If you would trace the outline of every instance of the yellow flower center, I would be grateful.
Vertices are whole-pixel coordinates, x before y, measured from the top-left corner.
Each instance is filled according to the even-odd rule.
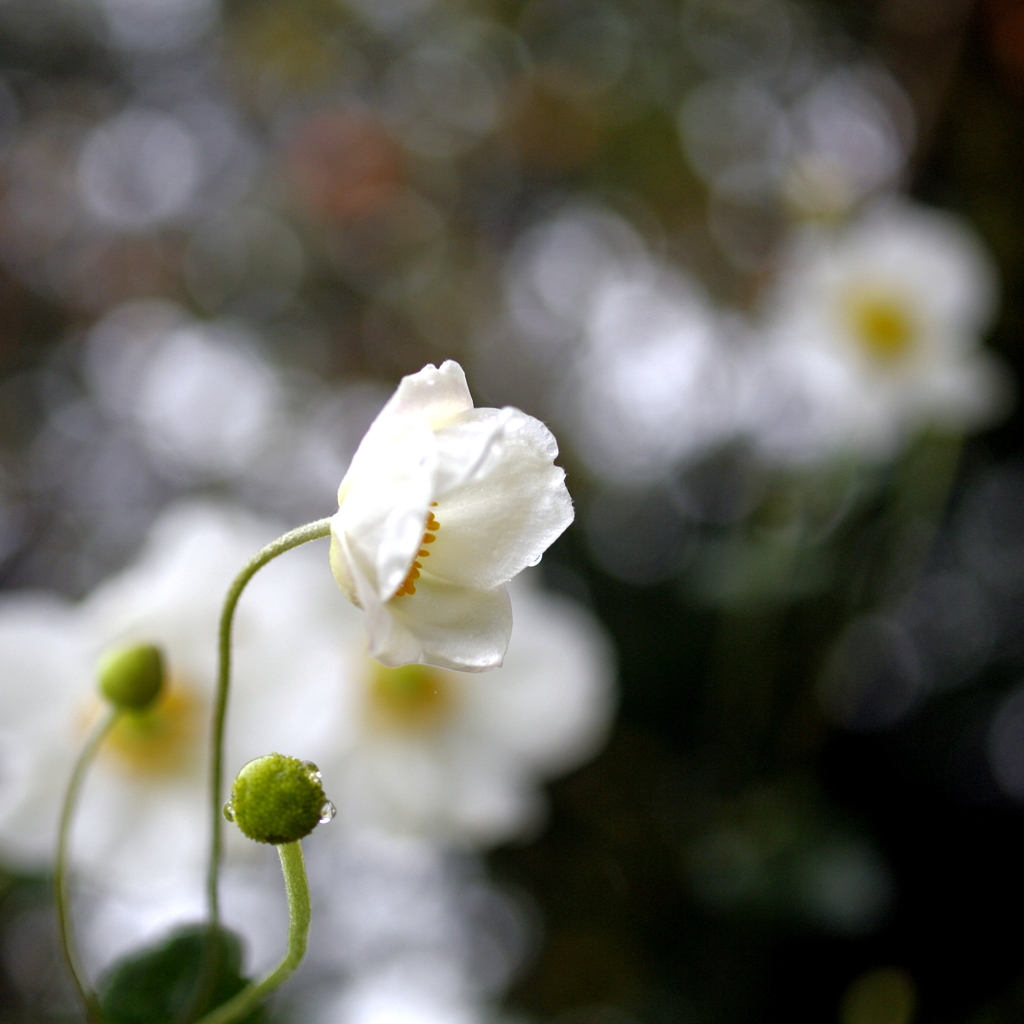
[[[905,358],[915,345],[918,334],[917,326],[907,304],[896,296],[873,292],[863,292],[850,297],[847,302],[847,312],[855,340],[870,357],[881,363],[890,364]]]
[[[442,670],[419,664],[412,664],[392,669],[373,662],[369,684],[369,717],[376,725],[412,731],[428,728],[439,724],[451,706],[455,696],[448,674]]]
[[[405,579],[396,591],[392,598],[416,594],[415,580],[419,578],[422,565],[419,559],[428,557],[430,553],[426,547],[436,541],[436,533],[441,527],[433,512],[428,510],[424,533],[420,543],[420,548]],[[438,502],[432,502],[431,506],[436,507]]]
[[[118,767],[132,775],[167,776],[187,769],[194,759],[201,737],[202,699],[190,688],[173,679],[154,706],[143,711],[123,713],[103,746],[103,754],[118,763]]]

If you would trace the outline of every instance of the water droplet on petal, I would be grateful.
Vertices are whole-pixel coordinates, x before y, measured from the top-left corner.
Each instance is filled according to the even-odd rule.
[[[230,822],[234,822],[235,818],[235,810],[232,802],[228,801],[223,808],[223,816]]]
[[[329,799],[323,803],[320,809],[320,813],[319,824],[325,824],[329,822],[335,817],[336,809],[333,803]]]

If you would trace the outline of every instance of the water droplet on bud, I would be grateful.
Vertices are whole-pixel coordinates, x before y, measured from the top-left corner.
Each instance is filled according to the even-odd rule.
[[[235,812],[233,803],[229,801],[223,806],[223,814],[226,820],[233,823],[235,819]]]
[[[321,805],[319,823],[324,824],[328,823],[335,817],[336,809],[333,803],[329,799]]]
[[[315,782],[322,782],[322,774],[317,765],[310,761],[305,761],[301,763],[308,770],[310,779]]]

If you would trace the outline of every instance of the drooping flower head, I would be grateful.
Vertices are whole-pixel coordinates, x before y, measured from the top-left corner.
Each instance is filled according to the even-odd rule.
[[[331,566],[341,590],[366,613],[370,655],[388,666],[417,663],[477,672],[500,666],[511,633],[511,610],[504,584],[541,555],[572,521],[573,511],[562,469],[554,465],[558,445],[544,424],[514,408],[474,408],[462,368],[451,360],[404,378],[363,439],[340,486],[339,509],[332,521]]]

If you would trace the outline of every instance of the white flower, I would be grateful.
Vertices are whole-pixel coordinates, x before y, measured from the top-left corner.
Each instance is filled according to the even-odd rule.
[[[658,480],[727,440],[734,428],[732,328],[706,298],[697,280],[665,263],[622,217],[602,208],[572,205],[526,232],[513,249],[506,269],[506,316],[482,340],[477,366],[502,393],[523,393],[542,405],[545,415],[595,478],[608,483],[633,485]]]
[[[362,441],[338,490],[339,509],[332,521],[331,566],[343,592],[366,612],[371,655],[386,665],[420,663],[477,672],[500,666],[511,631],[511,611],[504,585],[525,567],[535,563],[572,520],[573,513],[562,470],[554,465],[558,447],[549,430],[539,421],[515,409],[474,408],[461,366],[451,360],[405,377]]]
[[[724,323],[693,282],[684,275],[645,262],[620,268],[620,275],[595,296],[586,325],[586,340],[577,362],[576,375],[567,403],[572,415],[573,440],[581,456],[595,476],[609,482],[639,483],[659,479],[679,464],[693,460],[728,439],[733,426],[735,374]]]
[[[609,643],[593,617],[571,601],[542,592],[528,571],[511,584],[518,622],[502,668],[484,676],[419,665],[387,668],[355,651],[347,676],[350,707],[347,717],[359,724],[354,744],[321,764],[326,787],[338,807],[338,822],[350,827],[374,826],[395,833],[415,834],[457,846],[487,845],[508,839],[536,823],[542,808],[538,782],[573,768],[595,752],[602,743],[614,708],[614,663]]]
[[[367,658],[362,616],[343,601],[312,544],[274,562],[255,577],[239,604],[235,634],[233,701],[228,725],[226,765],[230,773],[254,756],[276,750],[318,762],[339,818],[309,838],[310,853],[343,850],[352,826],[374,824],[394,833],[434,837],[463,846],[506,838],[537,819],[540,780],[576,765],[600,745],[612,711],[612,662],[606,640],[591,616],[570,602],[535,592],[528,578],[514,581],[518,627],[504,668],[485,676],[414,665],[390,670]],[[93,966],[154,937],[176,922],[201,918],[207,833],[206,753],[220,605],[229,582],[249,557],[280,530],[233,509],[188,504],[164,515],[135,563],[75,605],[41,594],[9,594],[0,607],[0,860],[16,868],[40,868],[52,861],[58,811],[71,766],[99,709],[94,666],[105,649],[122,642],[154,641],[166,649],[170,689],[153,714],[120,729],[104,746],[86,781],[71,844],[77,891],[95,896],[80,929]],[[245,935],[257,965],[274,959],[284,932],[279,873],[266,852],[229,827],[224,899],[226,921]]]
[[[528,920],[514,901],[488,882],[479,858],[446,851],[422,839],[359,831],[307,858],[313,891],[329,891],[333,897],[315,918],[305,970],[320,981],[318,992],[336,988],[325,1000],[314,998],[298,1008],[297,1019],[334,1024],[383,1024],[388,1021],[429,1024],[470,1024],[491,1019],[488,1004],[502,993],[533,938]]]
[[[164,648],[170,677],[167,692],[152,712],[121,722],[104,745],[86,781],[72,839],[72,864],[81,891],[98,893],[99,916],[85,929],[92,955],[109,957],[181,920],[202,918],[207,831],[206,757],[220,605],[229,582],[248,558],[281,530],[235,510],[193,504],[172,510],[156,525],[138,561],[76,605],[38,594],[11,594],[0,605],[0,857],[12,866],[38,868],[52,860],[61,795],[89,727],[101,712],[94,675],[97,658],[113,644],[153,640]],[[259,573],[239,603],[235,650],[235,694],[229,723],[226,765],[232,773],[251,758],[275,749],[314,759],[347,742],[342,687],[346,624],[355,645],[359,624],[338,619],[338,594],[315,551],[295,552]],[[225,900],[228,924],[266,910],[245,871],[228,879]],[[240,929],[274,956],[286,925],[270,917]],[[225,832],[232,855],[253,857],[256,846],[232,828]],[[272,906],[279,902],[280,877],[267,873]],[[241,887],[241,902],[231,897]]]
[[[950,215],[893,200],[875,207],[841,231],[810,231],[800,235],[785,256],[766,324],[770,341],[750,362],[746,415],[753,438],[765,452],[790,461],[808,461],[845,451],[882,459],[893,455],[914,431],[928,426],[957,430],[980,426],[997,414],[1005,387],[997,363],[979,348],[980,335],[992,317],[996,285],[990,260],[972,231]]]

